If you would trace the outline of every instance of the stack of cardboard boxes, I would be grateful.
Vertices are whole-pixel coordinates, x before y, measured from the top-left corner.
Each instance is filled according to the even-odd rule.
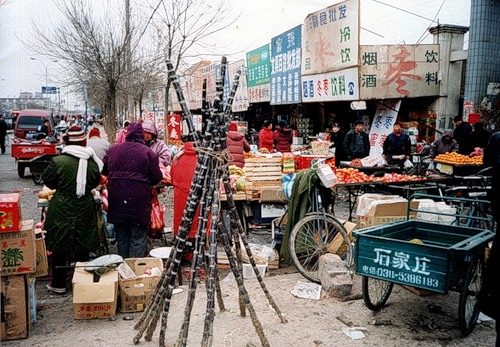
[[[22,220],[21,205],[20,201],[21,197],[19,193],[0,194],[0,269],[1,279],[0,283],[1,307],[1,319],[0,324],[1,340],[12,340],[28,337],[32,321],[36,321],[36,306],[35,277],[47,276],[47,258],[43,236],[39,233],[39,238],[36,237],[34,224],[34,220]]]

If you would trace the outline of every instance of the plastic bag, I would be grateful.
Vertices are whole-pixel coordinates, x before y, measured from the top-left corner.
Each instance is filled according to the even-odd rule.
[[[164,207],[160,203],[158,197],[158,192],[155,188],[153,190],[151,218],[150,231],[149,236],[152,238],[157,239],[161,238],[163,233],[163,229],[165,225],[164,220]]]
[[[413,163],[409,160],[407,159],[404,163],[404,168],[409,168],[413,167]]]

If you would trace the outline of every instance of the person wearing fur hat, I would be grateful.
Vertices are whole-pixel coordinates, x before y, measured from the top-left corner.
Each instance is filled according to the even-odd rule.
[[[139,258],[147,255],[147,235],[151,222],[152,198],[152,187],[160,182],[162,178],[162,173],[159,166],[159,160],[152,150],[145,145],[144,132],[142,125],[133,121],[128,128],[125,142],[111,146],[104,159],[103,175],[108,177],[108,209],[107,220],[114,225],[119,255],[125,258]]]
[[[244,152],[250,152],[250,146],[245,138],[245,136],[237,131],[237,123],[231,122],[229,126],[229,131],[226,142],[229,153],[229,165],[235,165],[242,168],[244,167],[245,160],[244,157]]]
[[[156,127],[153,122],[148,121],[144,121],[142,124],[144,130],[145,142],[147,146],[151,148],[151,149],[158,157],[160,163],[166,166],[170,165],[171,159],[171,154],[170,150],[166,144],[162,141],[157,138],[158,134]]]
[[[116,134],[115,142],[114,143],[116,144],[125,142],[126,132],[127,134],[127,129],[130,123],[130,121],[129,120],[125,120],[123,124],[123,128]]]
[[[61,155],[53,157],[42,175],[43,182],[49,189],[55,189],[55,193],[49,203],[44,228],[47,232],[45,238],[47,249],[51,251],[52,282],[47,285],[48,290],[55,293],[62,294],[66,293],[66,266],[70,260],[83,261],[89,261],[89,252],[98,249],[100,245],[98,230],[96,205],[91,190],[98,186],[103,163],[97,156],[92,148],[86,146],[86,134],[80,126],[71,126],[63,137],[65,145]]]
[[[457,141],[453,137],[453,133],[450,131],[444,131],[443,136],[437,139],[431,144],[430,153],[431,158],[435,158],[437,155],[446,153],[457,152],[459,151],[459,145]]]
[[[102,160],[109,149],[110,145],[110,143],[106,140],[101,138],[100,135],[100,131],[99,129],[94,127],[90,131],[88,137],[87,146],[93,148],[97,156]]]

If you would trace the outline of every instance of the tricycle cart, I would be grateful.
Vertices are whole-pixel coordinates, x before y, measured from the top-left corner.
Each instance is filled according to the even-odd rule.
[[[32,173],[32,177],[35,184],[40,184],[43,182],[42,177],[42,175],[45,170],[49,164],[51,159],[55,156],[59,155],[57,154],[44,154],[31,159],[30,164],[30,172]]]
[[[24,178],[25,168],[30,167],[33,159],[37,157],[41,156],[45,154],[50,154],[54,155],[59,153],[58,144],[56,143],[52,143],[46,142],[42,143],[22,142],[17,143],[12,143],[11,148],[11,156],[16,159],[17,164],[17,168],[19,177]],[[37,183],[34,178],[35,183]]]
[[[474,328],[479,314],[477,300],[481,286],[485,262],[485,252],[489,241],[495,236],[493,231],[468,226],[456,225],[446,225],[416,220],[408,220],[402,222],[380,225],[359,230],[354,232],[356,238],[355,249],[356,272],[362,276],[362,291],[365,304],[370,309],[376,311],[382,308],[390,296],[394,283],[410,286],[447,295],[448,290],[460,292],[458,311],[460,332],[465,336],[469,335]],[[445,214],[440,212],[426,211],[426,213]],[[417,194],[421,197],[429,197],[423,194]],[[408,215],[413,208],[409,207]],[[448,197],[441,197],[446,201]],[[472,216],[469,218],[482,218]]]

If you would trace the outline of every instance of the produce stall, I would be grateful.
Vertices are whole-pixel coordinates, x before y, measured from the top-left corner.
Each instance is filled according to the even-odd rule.
[[[478,155],[471,157],[454,152],[450,153],[441,154],[437,155],[434,160],[435,170],[441,173],[452,176],[462,176],[474,174],[484,168],[483,161],[483,155]]]

